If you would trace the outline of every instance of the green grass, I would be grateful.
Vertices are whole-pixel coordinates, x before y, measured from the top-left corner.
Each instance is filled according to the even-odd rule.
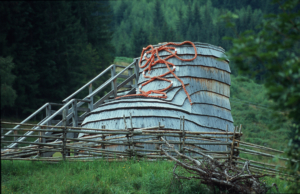
[[[123,57],[115,57],[114,64],[120,65],[124,65],[126,66],[130,64],[133,62],[133,58]],[[127,65],[125,65],[126,63]]]
[[[200,185],[199,180],[181,181],[181,184],[173,180],[171,172],[174,166],[174,162],[163,161],[149,162],[145,161],[133,162],[135,161],[117,162],[107,162],[103,161],[85,162],[61,162],[57,164],[52,164],[40,162],[20,161],[1,161],[1,193],[78,193],[167,193],[212,193],[206,186]],[[274,182],[278,184],[280,191],[283,192],[287,182],[272,178],[267,178],[266,181],[269,185]]]
[[[205,193],[205,187],[199,185],[199,181],[184,181],[181,188],[177,187],[175,183],[172,185],[172,176],[171,172],[174,164],[166,161],[150,162],[141,161],[137,162],[130,161],[126,162],[107,162],[103,161],[87,162],[77,162],[71,163],[67,162],[63,162],[56,164],[48,164],[41,162],[19,161],[1,161],[1,193]]]

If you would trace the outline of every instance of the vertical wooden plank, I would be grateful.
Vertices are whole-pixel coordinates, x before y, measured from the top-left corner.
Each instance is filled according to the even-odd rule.
[[[46,108],[46,116],[48,119],[51,115],[51,104],[49,104]],[[51,125],[51,121],[49,121],[45,124],[47,125]],[[47,129],[48,129],[48,128],[47,127]]]
[[[180,131],[182,131],[182,118],[180,115]],[[182,148],[181,143],[179,145],[179,150],[181,153]],[[180,138],[180,143],[182,141],[182,137],[181,139],[182,135],[181,133],[179,140]]]
[[[40,150],[41,149],[41,145],[36,146],[38,147],[38,149],[37,153],[38,157],[41,157],[42,154]],[[42,144],[42,138],[40,137],[38,139],[40,144],[41,142]],[[42,136],[42,132],[38,132],[38,135],[41,136]],[[40,128],[43,129],[43,127]]]
[[[77,100],[74,100],[72,104],[72,113],[73,111],[72,120],[72,126],[74,127],[78,127],[78,115],[77,104]],[[74,149],[74,156],[79,154],[78,150]],[[75,132],[73,137],[75,138]],[[70,155],[70,151],[69,154],[67,155]]]
[[[72,126],[74,127],[78,127],[78,117],[77,104],[77,100],[74,100],[72,104],[72,110],[73,114],[72,115]]]
[[[104,141],[105,141],[105,135],[103,133],[101,138],[103,142]],[[105,147],[104,143],[101,144],[102,149],[105,149]],[[105,129],[105,125],[102,125],[102,129]]]
[[[14,131],[14,135],[18,135],[18,131]],[[18,137],[15,136],[14,139],[14,141],[17,141]]]
[[[62,123],[64,127],[63,130],[63,137],[62,144],[63,142],[62,148],[62,152],[63,160],[66,160],[66,142],[67,130],[66,125],[67,127],[67,122],[66,115],[67,117],[68,106],[67,108],[63,110],[63,123]]]
[[[93,100],[94,97],[92,95],[89,100],[91,101],[89,102],[88,106],[91,112],[93,109],[93,103],[94,105]],[[93,91],[92,86],[92,82],[89,86],[89,93],[90,95]]]
[[[111,83],[112,90],[114,91],[114,98],[118,97],[117,96],[117,79],[118,78],[114,79]],[[111,70],[111,77],[114,77],[116,74],[116,67],[114,63],[113,66]]]
[[[130,121],[131,127],[131,131],[133,131],[132,116],[131,112],[130,115]]]
[[[182,151],[184,155],[184,151],[183,147],[184,149],[185,143],[185,117],[183,116],[182,118],[183,122],[182,120],[183,126],[183,134],[182,132],[183,137],[183,141],[182,148],[183,150]]]
[[[128,77],[130,77],[133,73],[133,68],[129,68],[128,71]],[[131,85],[133,85],[133,80],[132,80],[128,83]]]
[[[124,123],[126,132],[127,130],[128,132],[128,130],[126,122],[125,115],[123,115]],[[128,147],[130,150],[130,145],[129,136],[127,133],[126,138],[127,136],[127,141],[129,145]],[[130,157],[131,157],[131,156],[130,155]]]
[[[130,131],[131,135],[130,133],[131,138],[131,142],[135,141],[134,140],[133,129],[132,119],[132,115],[130,112],[130,124],[131,126]],[[135,147],[133,142],[132,145],[133,153],[135,156]]]
[[[235,135],[237,127],[236,128],[235,126],[232,140],[231,149],[230,162],[231,166],[232,164],[232,159],[234,147]]]
[[[66,147],[66,142],[67,130],[66,125],[64,129],[63,127],[63,152],[62,157],[63,155],[63,160],[66,160],[66,154],[67,156],[66,150],[67,152]]]
[[[114,88],[113,86],[114,94],[114,98],[118,97],[117,96],[117,78],[113,80],[113,82]]]
[[[162,141],[161,138],[161,136],[157,136],[157,140]],[[162,144],[158,144],[157,150],[158,148],[160,151],[160,148]],[[160,130],[160,121],[158,124],[158,130]],[[160,156],[162,155],[161,151],[160,153],[159,151]]]
[[[42,152],[39,150],[42,149],[44,146],[39,145],[38,148],[38,156],[41,157],[43,156]],[[39,137],[38,140],[39,138],[39,143],[46,143],[46,142],[45,138]],[[39,136],[44,136],[45,134],[45,132],[38,132]],[[41,129],[45,129],[45,127],[41,127]]]
[[[228,142],[228,125],[226,125],[226,132],[227,134],[226,137],[227,135],[226,142]],[[226,153],[228,150],[228,145],[226,145]],[[227,155],[228,157],[228,154]]]
[[[116,68],[114,63],[111,69],[111,78],[115,76],[115,72]],[[113,82],[111,82],[111,86],[112,90],[114,90],[114,86]]]
[[[137,89],[138,85],[139,73],[139,68],[135,62],[134,67],[134,72],[136,76],[135,77],[134,87]]]

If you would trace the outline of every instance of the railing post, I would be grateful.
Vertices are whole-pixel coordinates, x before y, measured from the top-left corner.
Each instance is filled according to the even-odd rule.
[[[18,131],[14,131],[14,135],[18,135]],[[17,141],[18,137],[15,136],[14,139],[14,141]]]
[[[74,100],[72,104],[72,113],[73,111],[72,118],[72,123],[73,127],[78,127],[78,119],[77,104],[77,100]]]
[[[114,98],[118,97],[117,96],[117,79],[118,78],[114,79],[112,83],[113,83],[114,87],[113,86],[114,94]]]
[[[49,118],[51,115],[51,104],[49,103],[47,107],[46,105],[46,118]],[[51,125],[51,121],[49,121],[45,124],[47,125]]]
[[[114,91],[114,98],[118,97],[117,96],[117,79],[114,79],[111,83],[112,90]],[[116,68],[115,64],[114,64],[111,70],[111,77],[114,77],[116,74]]]
[[[136,89],[137,89],[139,77],[139,72],[138,61],[138,59],[134,65],[134,71],[136,76],[135,80],[135,84],[134,85]]]
[[[93,100],[93,96],[91,96],[89,100],[90,100],[89,105],[88,105],[91,112],[93,109],[93,103],[94,105]],[[93,91],[92,86],[92,82],[89,86],[89,93],[90,95]]]
[[[133,73],[133,68],[129,68],[128,71],[128,77],[130,77]],[[130,86],[133,85],[133,80],[132,80],[129,82]]]
[[[62,154],[64,162],[66,159],[66,142],[67,130],[66,126],[67,128],[67,118],[66,120],[68,108],[67,108],[63,110],[63,127],[64,125],[63,132],[63,141],[62,139],[63,143],[62,148],[63,153]]]

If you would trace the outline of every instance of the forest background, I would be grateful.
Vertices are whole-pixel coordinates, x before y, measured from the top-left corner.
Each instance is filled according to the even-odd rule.
[[[228,50],[232,45],[231,41],[223,40],[223,36],[233,36],[249,29],[257,31],[256,27],[263,18],[264,14],[277,12],[277,7],[271,4],[269,0],[264,1],[256,0],[235,1],[231,0],[222,1],[212,0],[186,0],[178,1],[168,0],[162,1],[141,0],[137,1],[73,1],[43,2],[18,1],[6,2],[2,1],[0,5],[1,27],[0,31],[1,95],[1,117],[7,117],[11,116],[23,118],[46,102],[59,102],[112,63],[115,56],[138,57],[143,47],[152,44],[169,41],[178,42],[186,40],[197,42],[204,42],[220,46]],[[235,22],[235,30],[227,28],[225,22],[220,22],[219,17],[229,11],[235,12],[239,17]],[[256,76],[256,82],[263,82],[264,70]],[[233,76],[238,74],[235,64],[231,64]],[[255,65],[252,69],[262,69],[260,65]]]

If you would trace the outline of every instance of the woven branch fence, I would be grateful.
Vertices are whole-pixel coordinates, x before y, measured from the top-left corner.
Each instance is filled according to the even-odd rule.
[[[261,156],[269,158],[275,158],[286,161],[290,159],[282,157],[283,151],[277,150],[263,146],[244,142],[240,140],[243,133],[241,132],[242,126],[235,127],[234,132],[197,132],[189,131],[184,128],[184,116],[181,120],[180,130],[171,130],[165,129],[159,122],[157,126],[146,128],[135,129],[127,127],[125,116],[124,117],[124,130],[106,129],[104,125],[101,129],[96,129],[66,126],[53,126],[45,125],[25,124],[9,122],[1,122],[1,126],[20,125],[24,128],[15,129],[7,127],[1,127],[1,160],[19,160],[42,161],[56,162],[64,160],[73,161],[93,161],[96,159],[104,159],[108,161],[122,161],[130,159],[138,160],[141,158],[145,158],[151,161],[159,159],[164,160],[170,159],[158,148],[165,142],[160,137],[172,137],[179,140],[169,141],[168,142],[178,147],[181,153],[185,154],[189,153],[191,158],[203,160],[203,156],[196,151],[198,150],[218,160],[228,160],[233,164],[238,166],[243,165],[245,161],[250,161],[249,165],[252,171],[262,172],[270,174],[276,174],[289,176],[281,172],[287,167],[276,164],[266,163],[247,159],[239,157],[240,153],[257,156]],[[201,145],[205,145],[226,146],[226,151],[214,151],[202,149]],[[35,141],[18,141],[18,138],[25,137],[24,133],[28,131],[34,131],[33,135],[25,135],[29,139],[38,139]],[[68,137],[67,133],[85,133],[90,135],[79,138]],[[55,153],[59,152],[62,155],[58,157],[45,157],[43,153]],[[145,144],[154,144],[157,149],[144,149]],[[126,149],[122,151],[110,149],[110,147],[124,146]],[[5,131],[13,130],[14,134],[4,135]],[[18,143],[18,147],[6,147],[13,143]],[[46,135],[47,132],[51,132],[51,135]],[[172,154],[172,149],[167,151]]]

